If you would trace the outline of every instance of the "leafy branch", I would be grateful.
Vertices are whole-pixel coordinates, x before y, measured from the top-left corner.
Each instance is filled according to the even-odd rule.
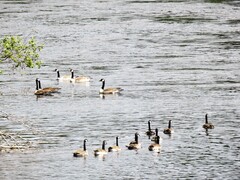
[[[27,41],[26,42],[19,36],[5,36],[4,38],[0,40],[0,63],[3,62],[10,61],[8,62],[13,63],[13,67],[16,68],[20,67],[23,68],[27,67],[30,68],[34,68],[36,65],[39,69],[41,67],[42,63],[43,62],[39,60],[39,53],[43,48],[43,44],[39,45],[38,46],[37,42],[34,37],[32,37]]]

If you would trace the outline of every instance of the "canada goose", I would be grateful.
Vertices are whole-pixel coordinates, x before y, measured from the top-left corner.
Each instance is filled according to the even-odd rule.
[[[55,87],[51,87],[41,88],[41,84],[40,79],[37,78],[38,84],[39,89],[45,91],[49,93],[58,93],[61,88]]]
[[[156,136],[156,140],[155,143],[151,144],[148,149],[149,149],[149,151],[161,152],[160,151],[160,147],[161,149],[160,142],[160,137],[158,136]]]
[[[149,136],[151,136],[155,134],[154,131],[151,130],[151,120],[149,120],[148,123],[148,131],[145,133]]]
[[[118,141],[119,137],[117,135],[116,140],[116,145],[109,147],[108,150],[110,152],[120,151],[121,149],[119,146]]]
[[[171,126],[171,120],[169,120],[169,123],[168,128],[164,129],[163,133],[166,134],[170,134],[174,133],[173,127],[172,129]]]
[[[83,144],[83,149],[79,149],[74,152],[73,151],[73,156],[76,157],[83,157],[88,156],[88,151],[86,149],[86,145],[87,139],[84,139]]]
[[[135,141],[130,142],[129,145],[125,146],[130,150],[136,149],[140,149],[141,147],[141,143],[139,143],[138,138],[139,134],[137,133],[135,133]]]
[[[51,95],[51,92],[50,94],[49,90],[40,89],[39,84],[39,80],[40,79],[36,78],[36,89],[34,93],[36,95]]]
[[[57,73],[57,80],[60,81],[67,81],[71,80],[71,75],[65,75],[60,77],[60,73],[58,69],[55,69],[55,70]]]
[[[75,70],[71,69],[70,68],[71,76],[70,82],[75,83],[79,83],[88,82],[92,79],[90,77],[84,76],[74,76],[74,71]]]
[[[106,141],[104,140],[102,144],[102,148],[101,148],[94,150],[94,155],[97,156],[106,155],[107,153],[107,151],[105,149]]]
[[[102,82],[102,86],[99,92],[99,94],[110,94],[121,93],[119,92],[123,91],[123,89],[118,87],[116,88],[108,88],[104,89],[105,87],[105,79],[101,79],[98,81]]]
[[[150,140],[155,142],[156,141],[158,137],[156,136],[159,136],[160,144],[162,142],[162,138],[158,135],[158,128],[156,128],[155,131],[155,136],[151,138],[152,139]]]
[[[211,123],[208,123],[208,114],[206,114],[205,117],[205,125],[204,123],[203,128],[208,129],[213,129],[214,127],[215,126]]]

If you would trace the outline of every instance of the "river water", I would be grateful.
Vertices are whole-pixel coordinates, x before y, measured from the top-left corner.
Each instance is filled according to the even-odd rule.
[[[0,118],[0,130],[16,133],[35,144],[36,148],[25,152],[1,153],[0,179],[240,179],[240,173],[240,76],[239,72],[240,66],[240,3],[236,1],[199,0],[195,1],[165,0],[148,0],[144,1],[124,0],[78,0],[17,0],[0,0],[0,23],[1,35],[21,35],[25,37],[35,36],[37,40],[45,45],[40,57],[45,62],[41,69],[12,71],[10,65],[1,63],[0,88],[1,111],[9,115],[10,119]],[[57,82],[55,68],[59,69],[62,74],[69,74],[69,68],[74,69],[76,73],[91,76],[93,80],[87,84],[73,84],[66,82]],[[158,128],[163,139],[160,155],[147,150],[151,142],[145,134],[148,120],[152,120],[152,128]],[[100,147],[103,140],[107,140],[107,146],[115,144],[115,136],[119,136],[119,141],[122,151],[118,153],[110,153],[102,159],[94,157],[93,150]],[[57,86],[62,88],[59,95],[37,98],[34,94],[36,77],[41,78],[42,86]],[[107,87],[114,86],[124,88],[122,95],[110,95],[102,97],[98,94],[101,84],[98,79],[105,78]],[[73,158],[72,152],[81,147],[84,138],[88,139],[87,146],[89,153],[88,158]],[[137,151],[128,151],[125,146],[134,139],[134,132],[139,132],[142,148]],[[206,113],[215,127],[207,133],[202,127]],[[175,133],[171,136],[163,134],[163,129],[167,127],[169,119],[171,120]]]

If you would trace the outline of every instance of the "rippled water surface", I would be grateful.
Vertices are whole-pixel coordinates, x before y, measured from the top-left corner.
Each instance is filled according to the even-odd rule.
[[[1,153],[0,179],[180,179],[240,179],[240,159],[239,155],[240,145],[240,107],[240,53],[240,2],[234,1],[200,0],[196,1],[158,0],[145,1],[121,0],[112,1],[88,0],[79,1],[75,0],[17,0],[0,0],[0,22],[1,36],[8,35],[36,36],[37,40],[46,44],[40,56],[45,65],[40,69],[17,71],[13,73],[8,64],[0,63],[0,69],[5,70],[0,77],[0,90],[1,112],[9,114],[10,119],[0,118],[0,130],[17,133],[36,145],[36,149],[27,152]],[[158,127],[163,139],[161,153],[157,154],[147,151],[151,142],[145,134],[148,120],[152,120],[152,128]],[[92,81],[88,84],[73,84],[66,82],[56,82],[55,67],[63,74],[69,74],[69,68],[73,68],[77,74],[91,75]],[[122,149],[121,153],[109,153],[105,158],[94,158],[92,151],[101,146],[102,140],[107,140],[107,146],[114,144],[116,135],[120,137],[119,142]],[[35,80],[40,77],[43,86],[57,86],[62,88],[60,93],[53,96],[37,98],[33,93],[35,89]],[[106,78],[106,86],[118,86],[124,89],[122,95],[109,95],[101,98],[98,93],[101,85],[100,78]],[[86,159],[72,157],[72,152],[82,146],[82,140],[88,138],[87,147],[89,155]],[[142,148],[138,151],[129,151],[124,146],[134,139],[134,132],[139,132]],[[210,120],[216,128],[206,133],[202,127],[207,112]],[[162,133],[167,126],[168,120],[172,120],[175,135],[169,136]]]

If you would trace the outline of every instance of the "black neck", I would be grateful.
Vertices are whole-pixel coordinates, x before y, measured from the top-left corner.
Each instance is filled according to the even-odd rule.
[[[41,87],[41,83],[39,79],[38,81],[38,85],[39,89],[43,89]]]
[[[158,128],[155,129],[156,136],[158,136]]]
[[[57,72],[57,78],[60,78],[60,73],[58,69]]]
[[[118,146],[118,137],[116,137],[116,146]]]
[[[102,89],[104,89],[105,85],[105,81],[103,79],[102,84]]]
[[[160,137],[158,136],[157,135],[156,144],[159,144],[159,141]]]
[[[151,131],[151,128],[150,121],[148,121],[148,130]]]
[[[171,120],[169,120],[169,124],[168,127],[170,130],[171,126]]]
[[[208,115],[206,113],[205,118],[205,123],[208,124]]]
[[[74,71],[72,69],[71,74],[71,78],[74,79]]]
[[[38,83],[39,85],[38,80],[39,79],[36,79],[36,90],[40,90],[39,89]]]
[[[138,145],[138,134],[135,134],[135,141]]]
[[[86,141],[84,140],[83,146],[83,150],[86,151]]]
[[[102,149],[105,150],[105,141],[103,141],[102,145]]]

